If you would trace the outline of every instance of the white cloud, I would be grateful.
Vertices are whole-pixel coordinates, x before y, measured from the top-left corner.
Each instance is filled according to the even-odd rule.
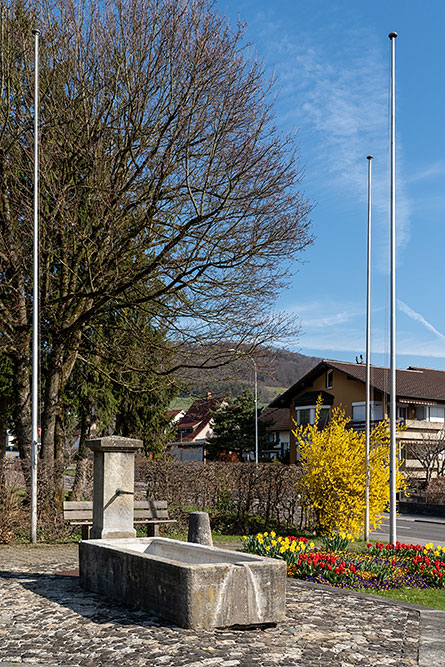
[[[342,312],[336,314],[324,316],[317,318],[312,319],[303,317],[302,322],[303,327],[313,328],[317,328],[336,325],[340,324],[344,324],[352,319],[352,315],[347,312]]]
[[[411,176],[407,179],[411,183],[413,183],[421,181],[430,180],[441,177],[445,174],[445,160],[439,160],[417,171]]]
[[[303,330],[315,329],[330,326],[345,324],[351,321],[357,317],[363,315],[363,308],[352,304],[335,302],[331,300],[327,301],[321,301],[320,300],[307,303],[301,303],[296,305],[291,308],[286,308],[287,312],[298,314]]]
[[[347,329],[343,331],[334,330],[336,331],[329,330],[322,333],[315,333],[309,332],[305,333],[299,338],[298,343],[299,347],[303,350],[307,349],[319,351],[338,351],[353,352],[357,354],[364,352],[364,333],[353,329]]]
[[[323,40],[323,33],[288,34],[284,23],[279,27],[275,24],[269,35],[270,60],[275,63],[281,90],[278,101],[287,110],[279,115],[280,125],[287,123],[299,129],[302,154],[307,165],[306,171],[309,181],[315,183],[320,197],[323,190],[333,190],[344,193],[345,197],[365,204],[367,196],[367,155],[373,154],[373,217],[376,224],[383,228],[388,227],[389,211],[389,113],[388,109],[389,71],[385,41],[376,39],[366,30],[361,37],[355,33],[354,40],[338,42],[336,51],[332,49],[332,40]],[[396,159],[397,178],[396,189],[396,232],[398,249],[402,248],[409,242],[411,206],[401,174],[403,170],[403,147],[398,140]],[[380,234],[378,258],[384,257],[389,234]],[[378,270],[386,272],[387,266],[382,263]]]
[[[300,337],[298,341],[298,347],[303,353],[308,352],[318,352],[322,357],[331,352],[349,353],[353,355],[364,354],[365,346],[364,333],[358,330],[333,330],[317,334],[308,332]],[[439,341],[428,341],[402,333],[397,336],[396,351],[397,356],[436,358],[445,359],[445,346]],[[383,331],[374,331],[372,335],[371,348],[371,358],[375,355],[384,355],[383,365],[389,365],[389,348]]]
[[[400,310],[413,320],[420,323],[427,329],[433,333],[439,338],[443,341],[445,341],[445,336],[440,332],[431,324],[420,314],[415,311],[402,301],[397,299],[397,305]]]
[[[308,350],[325,356],[330,353],[338,353],[365,354],[365,325],[363,308],[359,304],[322,301],[321,300],[295,306],[295,312],[300,315],[303,331],[297,342],[297,347],[303,351]],[[398,309],[426,330],[424,336],[422,329],[417,333],[412,329],[412,325],[407,329],[397,325],[396,355],[445,358],[445,336],[421,315],[401,300],[397,300]],[[371,356],[375,354],[383,355],[385,364],[389,364],[389,333],[383,325],[383,309],[379,308],[372,311],[374,319],[371,332]],[[429,337],[427,332],[434,334],[434,338]]]

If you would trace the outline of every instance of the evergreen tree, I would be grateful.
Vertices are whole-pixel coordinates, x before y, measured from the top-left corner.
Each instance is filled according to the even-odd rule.
[[[213,435],[208,441],[208,454],[210,459],[222,458],[230,452],[236,453],[240,459],[250,452],[255,452],[255,411],[254,396],[251,390],[246,390],[238,397],[234,399],[230,397],[220,410],[214,412],[212,416],[214,422]],[[266,423],[259,420],[260,410],[258,410],[258,435],[259,455],[267,446]]]

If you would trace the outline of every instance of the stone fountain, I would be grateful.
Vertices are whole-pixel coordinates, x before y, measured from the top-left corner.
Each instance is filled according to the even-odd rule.
[[[88,442],[95,453],[94,470],[94,497],[92,538],[100,538],[79,542],[80,585],[86,590],[101,594],[130,607],[136,607],[176,625],[188,628],[243,626],[277,623],[285,617],[286,565],[284,561],[220,549],[210,546],[157,537],[136,539],[133,521],[134,454],[142,443],[126,438],[111,437]]]

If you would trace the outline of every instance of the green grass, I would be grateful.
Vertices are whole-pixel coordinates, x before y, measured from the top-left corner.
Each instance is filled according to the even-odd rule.
[[[441,610],[445,610],[445,589],[423,589],[409,588],[405,587],[400,589],[395,589],[384,591],[378,591],[365,589],[359,590],[362,592],[375,595],[386,598],[398,600],[409,603],[433,608]]]
[[[221,543],[232,544],[233,542],[234,547],[239,546],[241,547],[241,535],[226,535],[218,533],[212,533],[213,541],[216,544]]]
[[[174,399],[170,402],[169,409],[172,410],[182,410],[182,409],[186,410],[191,406],[194,401],[194,399],[190,397],[186,396],[184,397],[178,397]]]
[[[241,535],[226,535],[214,532],[212,532],[212,538],[215,545],[220,544],[233,544],[233,548],[241,547]],[[172,539],[183,541],[187,541],[188,534],[188,530],[175,530],[170,528],[165,531],[165,536]],[[137,527],[137,537],[146,537],[146,532],[144,527]],[[161,526],[161,536],[164,536],[163,531]]]

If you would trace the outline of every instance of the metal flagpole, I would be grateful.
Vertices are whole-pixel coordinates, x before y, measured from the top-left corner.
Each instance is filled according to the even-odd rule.
[[[258,431],[258,389],[257,366],[254,357],[250,357],[253,363],[254,367],[254,392],[255,414],[255,460],[257,467],[259,460],[259,454]]]
[[[395,227],[396,210],[395,203],[395,40],[397,33],[391,32],[388,36],[391,41],[391,83],[390,87],[391,93],[390,115],[391,121],[391,183],[390,190],[391,250],[391,275],[390,282],[391,286],[390,321],[390,542],[394,545],[397,539],[396,534],[396,472],[397,468],[396,441],[396,344],[395,334],[396,332],[395,313],[395,248],[396,244]]]
[[[366,392],[365,415],[365,439],[366,443],[365,466],[365,476],[366,480],[365,487],[365,526],[364,537],[367,542],[369,539],[369,501],[370,479],[370,381],[370,319],[371,297],[371,187],[372,169],[371,162],[374,156],[367,156],[368,164],[368,213],[367,236],[367,296],[366,319]]]
[[[38,438],[38,388],[39,384],[38,371],[38,363],[39,353],[38,349],[39,327],[39,319],[38,315],[39,303],[39,212],[38,208],[39,196],[38,142],[39,113],[39,30],[33,29],[35,53],[34,92],[34,211],[33,242],[33,325],[32,348],[32,433],[31,456],[31,525],[30,534],[31,542],[35,543],[37,539],[37,460]]]

